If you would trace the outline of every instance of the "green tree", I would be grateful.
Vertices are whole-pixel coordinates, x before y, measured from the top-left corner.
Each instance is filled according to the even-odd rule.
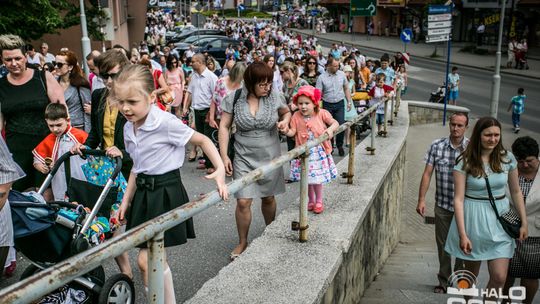
[[[63,0],[12,0],[8,1],[2,1],[2,8],[0,14],[0,34],[4,34],[9,33],[18,35],[25,40],[35,40],[40,38],[45,34],[52,33],[58,33],[60,29],[65,29],[80,23],[80,6],[73,1]],[[88,28],[90,36],[99,41],[103,37],[96,24],[95,17],[101,16],[103,12],[97,9],[97,1],[90,1],[91,5],[86,6],[86,15],[88,22]]]

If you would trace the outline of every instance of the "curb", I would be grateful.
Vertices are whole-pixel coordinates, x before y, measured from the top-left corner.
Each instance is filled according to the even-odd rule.
[[[540,79],[540,76],[526,75],[520,74],[516,72],[505,71],[501,69],[500,73],[514,76],[518,76],[537,80]],[[493,72],[494,66],[492,70],[487,68],[456,62],[450,62],[450,64],[464,67]],[[348,44],[353,45],[361,49],[366,49],[385,52],[387,52],[390,50],[380,48],[360,45],[357,43],[351,43],[350,40]],[[339,40],[315,35],[319,40],[323,40],[328,41],[334,43],[340,43],[343,41]],[[419,56],[418,58],[421,58],[429,61],[446,63],[446,60],[441,60],[428,57]],[[288,28],[287,30],[295,32],[305,36],[310,35],[293,28]]]

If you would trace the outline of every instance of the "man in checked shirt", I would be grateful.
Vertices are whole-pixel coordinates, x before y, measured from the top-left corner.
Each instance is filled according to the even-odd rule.
[[[425,197],[429,187],[433,171],[435,171],[436,180],[435,209],[435,231],[439,262],[439,271],[437,275],[439,283],[434,289],[434,293],[446,293],[446,289],[448,284],[448,279],[452,272],[452,257],[446,253],[444,249],[450,224],[454,215],[454,207],[453,203],[454,193],[453,169],[457,158],[465,149],[469,141],[464,135],[468,125],[468,117],[466,113],[456,112],[450,116],[450,135],[433,141],[425,156],[426,165],[421,180],[416,211],[423,217],[425,216],[426,201]],[[454,270],[461,269],[462,261],[456,258]]]

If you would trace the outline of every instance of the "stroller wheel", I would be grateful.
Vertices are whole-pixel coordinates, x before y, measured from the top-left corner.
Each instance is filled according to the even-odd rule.
[[[20,280],[21,280],[25,279],[39,272],[42,269],[40,269],[36,266],[32,264],[31,264],[27,267],[26,267],[22,274],[21,273]]]
[[[98,303],[103,304],[131,304],[135,303],[135,298],[134,285],[131,279],[127,275],[123,274],[116,274],[106,280],[99,295]]]

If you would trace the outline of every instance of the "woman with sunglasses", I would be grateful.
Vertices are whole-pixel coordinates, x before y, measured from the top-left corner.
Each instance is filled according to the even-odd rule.
[[[125,117],[119,113],[117,106],[111,103],[108,96],[113,84],[123,67],[127,66],[131,64],[128,58],[120,51],[116,49],[111,49],[97,57],[99,76],[105,84],[104,88],[97,89],[92,93],[91,116],[91,129],[84,145],[79,145],[75,146],[71,149],[72,153],[76,153],[81,154],[81,150],[86,148],[95,149],[99,148],[106,151],[106,154],[111,157],[122,157],[122,167],[121,171],[124,176],[129,176],[133,163],[131,158],[125,149],[123,128],[127,121]],[[123,253],[115,259],[122,273],[132,278],[133,276],[127,253]],[[121,233],[123,229],[117,229],[114,235]]]
[[[70,122],[73,127],[89,132],[91,128],[90,114],[91,110],[91,96],[89,83],[83,75],[81,69],[78,64],[77,58],[74,52],[70,51],[62,51],[56,55],[55,62],[55,69],[60,85],[64,91],[64,95],[69,112]]]
[[[318,70],[318,63],[317,58],[312,56],[308,56],[305,64],[303,73],[299,77],[305,80],[306,80],[309,85],[314,86],[316,85],[317,78],[319,77],[320,73]]]
[[[18,180],[13,184],[13,189],[23,191],[40,185],[44,179],[44,175],[36,171],[33,167],[33,159],[32,150],[50,133],[44,118],[45,109],[50,102],[57,102],[65,104],[64,94],[61,87],[50,72],[35,70],[27,67],[27,59],[25,53],[25,42],[17,35],[0,35],[0,49],[2,61],[8,72],[7,76],[0,78],[0,131],[5,128],[6,143],[9,150],[12,154],[14,160],[22,169],[26,173],[25,177]]]

